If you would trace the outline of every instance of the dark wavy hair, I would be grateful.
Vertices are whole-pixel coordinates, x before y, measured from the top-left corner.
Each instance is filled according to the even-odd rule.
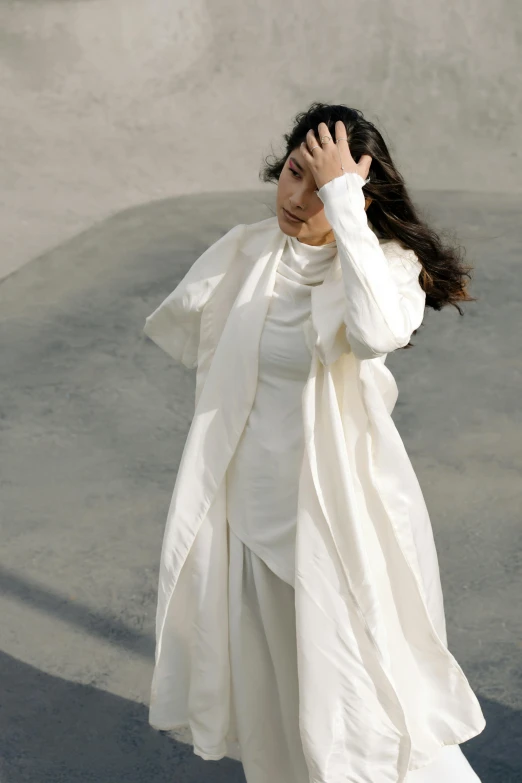
[[[402,177],[395,165],[383,137],[374,124],[365,118],[360,110],[350,108],[342,104],[336,105],[314,102],[306,111],[296,114],[291,132],[284,135],[286,150],[282,156],[268,155],[260,172],[260,179],[265,182],[278,182],[288,156],[305,140],[307,132],[311,129],[317,134],[318,124],[324,121],[334,139],[336,121],[342,121],[345,126],[352,156],[357,163],[362,154],[369,154],[372,158],[369,174],[370,180],[363,188],[364,195],[373,199],[367,210],[368,219],[378,237],[397,240],[405,248],[414,250],[422,266],[418,280],[426,294],[426,306],[438,310],[447,305],[454,305],[463,316],[459,301],[478,301],[466,291],[473,267],[462,262],[466,251],[454,241],[443,241],[442,236],[449,232],[436,231],[426,224],[413,204]],[[413,347],[411,342],[403,348]]]

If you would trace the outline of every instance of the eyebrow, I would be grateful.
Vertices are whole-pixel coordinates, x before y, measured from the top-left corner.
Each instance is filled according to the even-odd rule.
[[[304,170],[304,169],[298,162],[294,157],[290,156],[289,160],[293,162],[298,168],[302,173]]]

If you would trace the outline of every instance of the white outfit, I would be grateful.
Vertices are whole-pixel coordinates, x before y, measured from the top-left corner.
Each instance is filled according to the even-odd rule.
[[[269,783],[275,779],[291,783],[308,783],[308,774],[299,731],[299,706],[294,589],[296,521],[299,475],[304,447],[301,396],[310,369],[311,353],[305,340],[303,325],[310,314],[312,287],[322,282],[337,250],[335,241],[322,246],[309,246],[289,236],[276,272],[273,296],[269,305],[260,340],[258,383],[252,408],[226,474],[227,516],[229,527],[229,604],[232,689],[241,758],[248,783]],[[443,748],[437,761],[407,775],[407,783],[481,783],[457,744]]]
[[[289,237],[277,269],[273,295],[268,310],[260,341],[258,381],[254,402],[236,451],[227,470],[227,508],[228,522],[238,537],[263,559],[278,576],[293,586],[295,566],[295,536],[298,482],[304,446],[301,405],[301,396],[310,370],[311,352],[306,343],[303,326],[311,311],[311,287],[322,282],[336,253],[336,241],[320,246],[303,245],[296,237]]]
[[[311,314],[302,328],[312,356],[302,395],[294,382],[294,403],[301,402],[305,446],[298,487],[294,588],[283,580],[227,524],[226,474],[251,414],[258,388],[259,351],[263,329],[263,376],[267,385],[278,363],[267,369],[273,322],[267,320],[274,289],[282,254],[289,241],[275,218],[235,227],[204,252],[176,287],[146,320],[144,332],[174,359],[196,370],[195,411],[177,474],[162,545],[156,620],[156,652],[149,717],[150,724],[165,731],[188,726],[195,753],[208,760],[227,756],[228,741],[236,738],[232,706],[235,702],[248,783],[281,780],[283,767],[289,780],[301,781],[300,753],[304,751],[309,775],[301,783],[426,783],[435,768],[439,780],[478,781],[456,746],[479,734],[486,725],[480,703],[447,644],[442,590],[432,528],[420,486],[391,415],[399,391],[384,358],[407,343],[424,318],[426,294],[420,283],[421,261],[396,240],[379,239],[369,226],[364,208],[363,178],[351,171],[326,183],[318,192],[337,240],[337,253],[320,285],[311,285]],[[276,561],[288,570],[283,548],[258,536],[286,528],[287,552],[292,520],[290,495],[278,508],[284,512],[268,520],[269,500],[284,491],[265,468],[264,495],[252,493],[257,502],[242,521],[240,501],[253,478],[238,459],[230,482],[230,515],[239,532],[257,518],[251,535],[280,556]],[[250,425],[242,447],[254,466],[260,461]],[[294,330],[281,328],[276,349],[290,355],[286,340]],[[264,395],[291,415],[290,398]],[[255,582],[237,566],[251,562]],[[450,772],[439,769],[442,759],[455,760]],[[287,443],[298,460],[299,437]],[[263,410],[260,421],[272,422],[273,410]],[[293,438],[296,430],[284,419],[285,431]],[[297,677],[299,700],[291,700]],[[256,719],[265,717],[262,731]]]

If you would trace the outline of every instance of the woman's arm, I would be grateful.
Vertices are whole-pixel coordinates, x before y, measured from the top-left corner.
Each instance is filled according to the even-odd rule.
[[[385,254],[376,235],[369,227],[364,207],[365,201],[362,187],[366,181],[356,172],[346,172],[343,176],[336,177],[319,188],[318,194],[324,205],[325,214],[334,231],[341,265],[346,298],[345,322],[348,341],[354,353],[361,358],[373,358],[393,351],[407,344],[413,331],[419,327],[423,320],[426,295],[418,279],[422,266],[413,250],[400,249],[394,241],[391,246],[396,248],[393,253]]]
[[[175,360],[192,370],[197,366],[201,316],[204,307],[227,271],[235,256],[246,224],[239,224],[231,229],[215,242],[196,259],[188,271],[176,287],[156,309],[146,319],[143,332]]]

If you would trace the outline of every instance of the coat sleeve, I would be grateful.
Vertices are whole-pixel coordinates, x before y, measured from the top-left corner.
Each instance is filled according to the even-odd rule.
[[[204,308],[211,296],[226,273],[236,255],[246,224],[239,224],[231,229],[199,256],[177,286],[155,310],[146,318],[143,332],[175,360],[192,369],[197,367],[201,317]]]
[[[344,318],[347,339],[354,353],[362,359],[372,358],[389,353],[407,344],[413,332],[423,321],[426,295],[420,284],[419,276],[422,266],[413,249],[401,249],[398,242],[389,243],[390,250],[385,253],[376,235],[369,226],[364,206],[364,194],[362,190],[365,181],[357,172],[349,172],[330,181],[318,189],[318,194],[324,205],[325,214],[335,234],[342,272],[346,301]]]

